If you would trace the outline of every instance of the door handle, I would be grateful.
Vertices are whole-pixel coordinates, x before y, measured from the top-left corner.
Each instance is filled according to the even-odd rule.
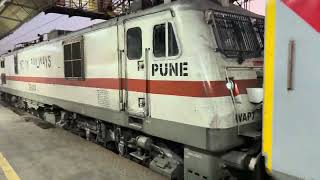
[[[289,45],[288,54],[288,58],[287,75],[287,90],[290,91],[294,90],[294,68],[296,56],[296,44],[294,40],[290,40]]]

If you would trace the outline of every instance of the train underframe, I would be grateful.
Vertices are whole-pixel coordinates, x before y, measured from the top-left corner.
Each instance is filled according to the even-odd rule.
[[[264,170],[264,161],[261,155],[261,141],[257,140],[248,139],[244,145],[225,152],[214,153],[157,137],[150,136],[142,132],[85,116],[72,112],[67,111],[57,106],[44,104],[13,95],[1,92],[1,99],[13,107],[21,109],[45,121],[78,135],[87,140],[100,145],[118,154],[123,157],[127,158],[147,167],[169,178],[178,180],[183,179],[195,180],[200,179],[204,180],[208,179],[213,180],[229,180],[244,179],[261,180],[268,179]]]

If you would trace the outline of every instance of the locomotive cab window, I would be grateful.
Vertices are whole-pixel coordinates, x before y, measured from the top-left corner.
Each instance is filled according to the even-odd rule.
[[[130,60],[136,60],[141,58],[142,56],[142,33],[140,28],[139,27],[135,27],[127,30],[127,55]]]
[[[64,45],[64,70],[65,78],[70,79],[84,79],[84,61],[83,54],[82,41],[76,41],[78,42],[74,42],[67,44]]]
[[[174,29],[172,23],[168,22],[168,23],[159,24],[155,26],[154,25],[153,34],[153,52],[154,56],[158,58],[163,57],[169,57],[176,56],[179,54],[179,50],[177,40]]]

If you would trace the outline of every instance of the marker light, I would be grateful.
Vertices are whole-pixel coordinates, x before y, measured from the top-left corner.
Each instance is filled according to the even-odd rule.
[[[234,89],[234,83],[231,81],[230,81],[227,83],[226,84],[227,89],[232,90]]]

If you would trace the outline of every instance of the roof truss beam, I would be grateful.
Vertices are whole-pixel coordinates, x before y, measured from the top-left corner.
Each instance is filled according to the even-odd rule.
[[[9,17],[1,16],[0,14],[0,18],[9,20],[18,22],[22,22],[22,20]]]
[[[23,8],[26,8],[34,10],[39,10],[35,7],[23,4],[21,4],[14,2],[8,2],[8,4],[16,6]]]

